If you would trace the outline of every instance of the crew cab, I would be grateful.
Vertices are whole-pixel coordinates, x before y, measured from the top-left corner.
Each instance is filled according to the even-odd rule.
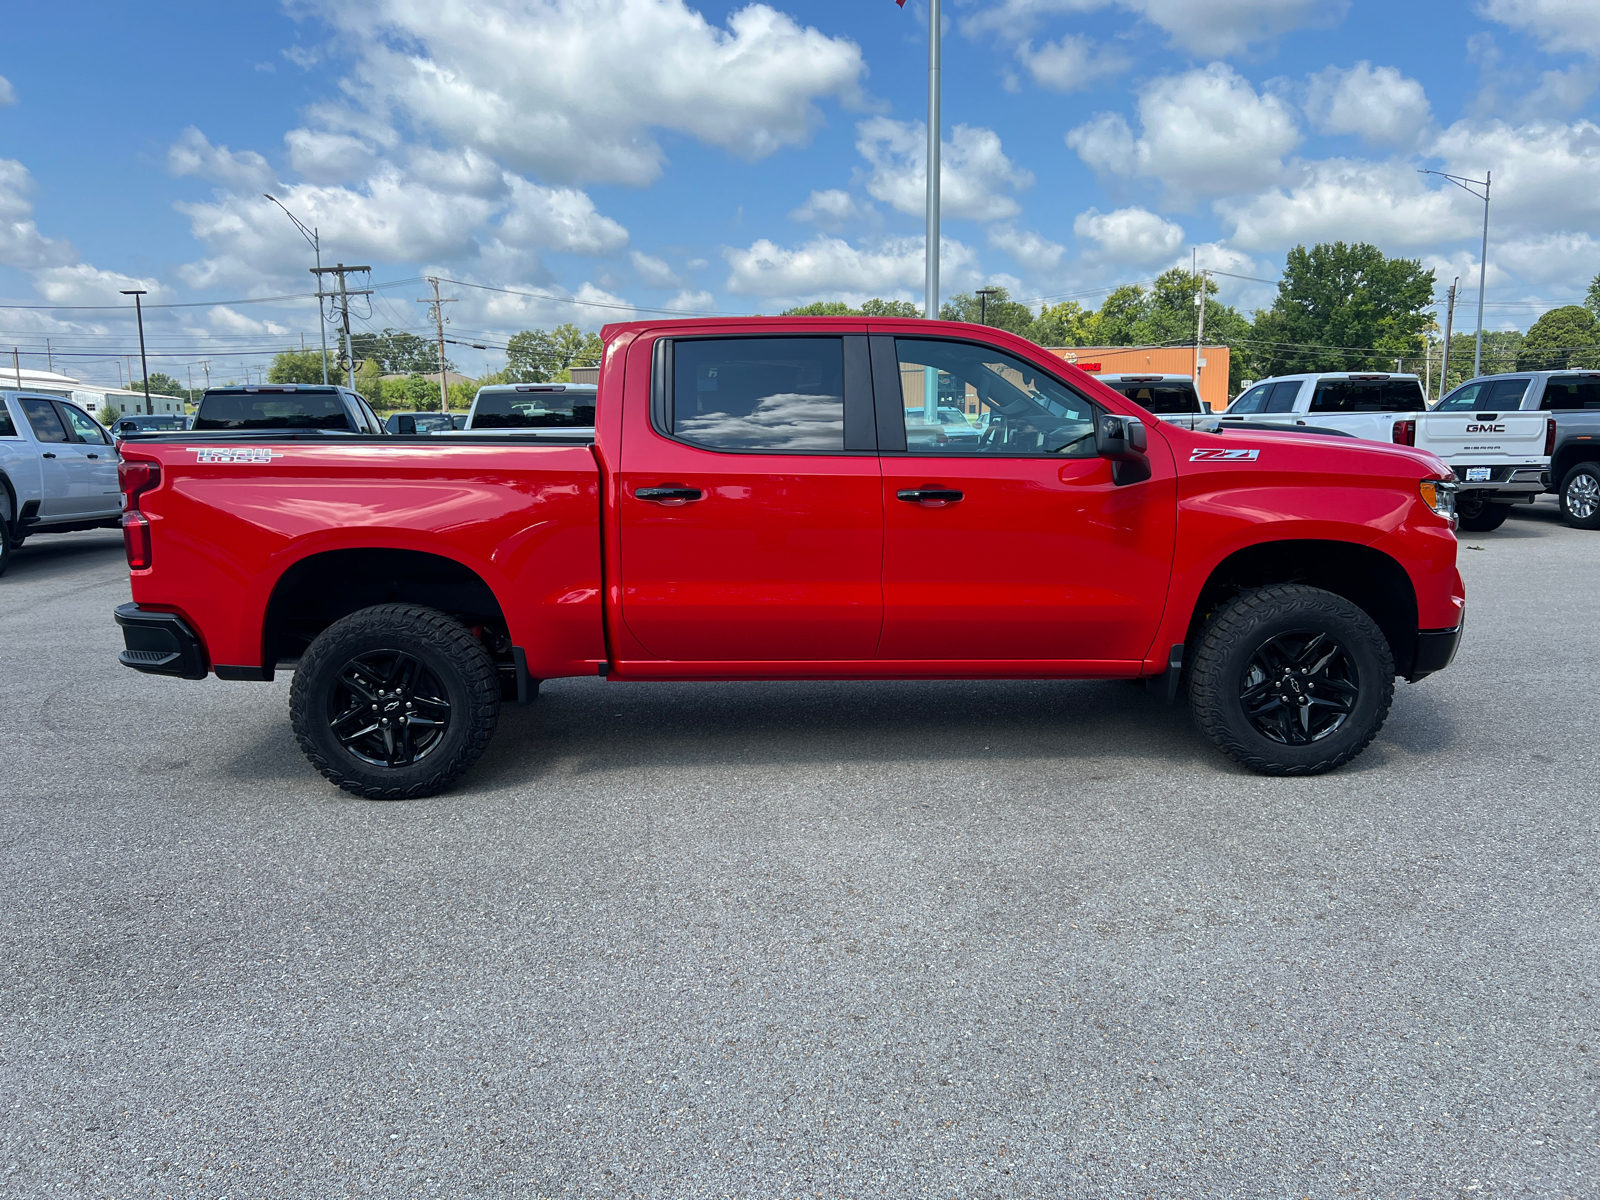
[[[383,434],[385,429],[363,397],[349,389],[332,385],[290,383],[216,387],[204,391],[191,427],[193,431],[235,433],[270,430],[315,431],[338,434]]]
[[[416,439],[263,433],[204,444],[177,434],[125,446],[125,532],[134,602],[118,608],[126,665],[149,674],[261,681],[293,668],[290,716],[300,748],[329,780],[363,797],[431,795],[458,779],[488,743],[503,699],[532,700],[542,679],[598,675],[608,680],[1138,679],[1169,700],[1185,692],[1199,727],[1225,755],[1259,773],[1313,774],[1350,761],[1382,727],[1397,676],[1415,682],[1450,663],[1462,632],[1466,599],[1456,564],[1451,471],[1434,456],[1409,447],[1274,431],[1195,432],[1167,423],[1030,342],[991,327],[922,320],[802,317],[639,322],[606,327],[593,429]],[[978,441],[911,440],[931,397],[958,397],[977,415]]]
[[[65,400],[9,390],[0,392],[0,574],[8,567],[12,553],[27,538],[37,534],[117,527],[122,507],[117,468],[119,460],[112,436],[82,409]]]
[[[1259,382],[1239,395],[1220,419],[1222,424],[1246,422],[1290,428],[1316,426],[1337,430],[1365,440],[1408,443],[1415,427],[1406,424],[1427,407],[1420,379],[1416,375],[1336,372],[1278,376]]]
[[[1095,378],[1114,391],[1127,397],[1143,408],[1170,423],[1193,429],[1200,423],[1214,420],[1214,414],[1201,400],[1193,376],[1170,374],[1125,374],[1094,374]]]

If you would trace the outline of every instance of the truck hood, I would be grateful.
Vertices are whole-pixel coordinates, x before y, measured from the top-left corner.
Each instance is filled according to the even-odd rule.
[[[1188,430],[1168,422],[1161,426],[1171,439],[1181,470],[1185,462],[1201,462],[1214,458],[1216,450],[1262,450],[1257,462],[1270,450],[1279,452],[1293,463],[1321,471],[1384,475],[1419,479],[1428,477],[1453,478],[1452,468],[1430,450],[1366,439],[1284,431],[1251,429],[1212,433]]]

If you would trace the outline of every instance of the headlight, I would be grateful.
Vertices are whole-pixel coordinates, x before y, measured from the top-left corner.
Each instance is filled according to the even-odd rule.
[[[1454,479],[1425,479],[1420,481],[1419,488],[1422,499],[1436,514],[1448,520],[1454,520],[1456,515],[1455,500],[1458,484]]]

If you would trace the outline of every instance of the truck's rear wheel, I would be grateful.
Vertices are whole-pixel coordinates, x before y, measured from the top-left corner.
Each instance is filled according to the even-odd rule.
[[[1575,528],[1587,530],[1600,529],[1600,463],[1580,463],[1570,471],[1561,485],[1560,498],[1561,511],[1566,523]]]
[[[1490,532],[1500,527],[1507,519],[1510,509],[1508,504],[1489,502],[1480,495],[1467,494],[1458,498],[1456,510],[1460,530],[1468,532]]]
[[[1197,724],[1224,754],[1252,770],[1269,775],[1307,775],[1325,772],[1349,762],[1368,745],[1385,721],[1393,696],[1394,662],[1387,640],[1371,618],[1356,605],[1327,591],[1303,585],[1279,585],[1243,594],[1216,614],[1206,626],[1191,668],[1189,696]]]
[[[481,755],[497,723],[501,689],[494,663],[484,646],[459,622],[439,611],[415,605],[392,604],[366,608],[329,626],[312,643],[297,668],[291,692],[291,720],[301,749],[324,776],[347,791],[372,799],[418,798],[438,793],[458,779]]]

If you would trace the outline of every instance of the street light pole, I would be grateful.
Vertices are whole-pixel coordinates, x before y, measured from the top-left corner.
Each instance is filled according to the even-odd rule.
[[[325,386],[328,382],[326,331],[326,325],[321,284],[320,244],[318,230],[314,227],[309,229],[272,195],[263,193],[264,197],[278,206],[289,218],[307,241],[312,245],[318,269],[316,277],[318,281],[319,331],[321,337],[322,381]]]
[[[142,323],[142,306],[140,297],[148,292],[141,289],[122,290],[120,294],[133,295],[135,299],[141,354],[141,368],[143,376],[143,389],[147,415],[153,414],[153,405],[150,398],[148,380],[148,369],[144,333]]]
[[[941,124],[940,105],[941,77],[941,0],[929,0],[929,84],[927,138],[926,204],[926,281],[925,314],[928,319],[937,319],[939,312]]]
[[[986,304],[989,296],[997,294],[998,289],[992,288],[979,289],[974,293],[980,298],[980,324],[987,325],[986,314]]]
[[[1493,172],[1486,171],[1486,178],[1481,181],[1444,172],[1424,169],[1418,173],[1438,175],[1452,182],[1484,203],[1484,218],[1480,264],[1480,284],[1478,300],[1477,329],[1474,360],[1474,378],[1481,373],[1484,304],[1486,285],[1486,268],[1489,221],[1490,187]],[[1476,186],[1483,189],[1481,194],[1475,190]]]

